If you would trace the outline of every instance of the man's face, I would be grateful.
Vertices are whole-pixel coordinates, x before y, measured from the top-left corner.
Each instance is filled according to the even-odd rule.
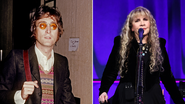
[[[35,33],[36,37],[36,45],[47,47],[53,47],[56,42],[58,38],[58,28],[56,20],[54,17],[44,17],[46,18],[42,18],[36,21],[36,29]]]

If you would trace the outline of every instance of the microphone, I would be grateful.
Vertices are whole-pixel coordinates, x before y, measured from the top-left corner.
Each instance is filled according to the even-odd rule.
[[[138,31],[139,34],[140,44],[142,44],[142,40],[144,31],[143,28],[140,28]]]
[[[143,90],[144,86],[142,82],[143,82],[143,65],[142,56],[143,58],[142,53],[143,53],[142,50],[142,40],[144,31],[143,28],[141,28],[138,30],[140,42],[139,45],[138,60],[137,69],[138,67],[137,76],[137,83],[136,96],[137,94],[136,100],[136,104],[143,104]]]

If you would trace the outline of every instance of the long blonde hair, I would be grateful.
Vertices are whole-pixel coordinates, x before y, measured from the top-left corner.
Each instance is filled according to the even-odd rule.
[[[150,71],[151,73],[159,70],[162,66],[163,59],[161,49],[160,50],[159,36],[156,24],[156,22],[149,10],[141,6],[138,7],[131,11],[127,17],[127,18],[123,27],[122,30],[121,35],[120,33],[121,39],[121,45],[119,53],[121,57],[120,58],[119,63],[120,65],[119,70],[119,74],[122,78],[122,72],[128,70],[127,68],[122,68],[128,66],[124,66],[124,63],[127,58],[128,58],[128,54],[129,50],[130,47],[128,46],[129,44],[132,40],[134,36],[131,30],[132,26],[132,22],[134,17],[140,15],[144,15],[148,17],[150,22],[150,30],[148,35],[147,42],[150,46],[149,51],[151,53],[150,58],[150,63],[149,68],[150,66]]]

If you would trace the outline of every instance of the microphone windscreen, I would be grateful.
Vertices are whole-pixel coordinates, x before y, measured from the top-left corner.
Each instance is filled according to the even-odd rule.
[[[143,28],[140,28],[138,31],[139,34],[140,44],[142,44],[142,40],[144,31]]]
[[[143,28],[141,28],[138,30],[139,36],[139,38],[142,38],[143,36],[144,31]]]

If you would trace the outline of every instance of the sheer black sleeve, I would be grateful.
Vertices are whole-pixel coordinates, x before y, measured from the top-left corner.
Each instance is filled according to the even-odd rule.
[[[165,46],[165,40],[161,38],[160,41],[162,53],[164,59],[163,63],[162,67],[163,65],[164,70],[165,71],[161,72],[160,76],[161,80],[164,85],[166,89],[169,93],[175,104],[185,104],[185,103],[182,97],[176,84],[176,82],[172,72],[171,73],[171,69],[168,56]]]
[[[118,37],[115,37],[114,41],[114,45],[112,49],[110,56],[109,54],[109,58],[108,60],[105,68],[103,74],[101,81],[101,85],[99,90],[99,92],[100,90],[99,95],[104,92],[108,92],[109,89],[113,83],[116,79],[118,74],[119,67],[118,64],[119,56],[120,40],[120,36],[116,36]]]

